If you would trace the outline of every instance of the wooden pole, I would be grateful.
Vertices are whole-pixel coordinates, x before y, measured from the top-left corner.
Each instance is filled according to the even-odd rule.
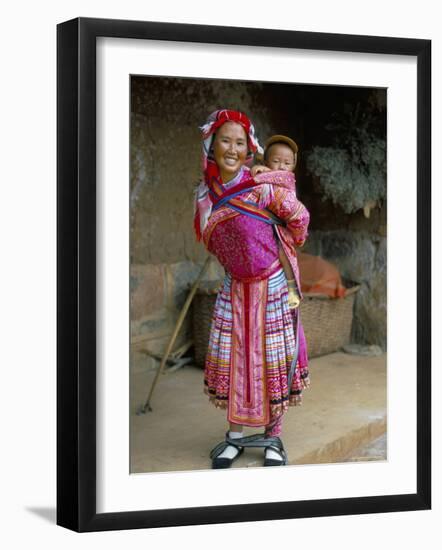
[[[163,357],[152,384],[149,394],[145,403],[137,412],[138,415],[145,414],[146,410],[152,411],[150,404],[151,398],[161,373],[169,356],[185,317],[200,283],[210,263],[210,255],[206,260],[196,280],[195,281],[177,320],[176,324]]]

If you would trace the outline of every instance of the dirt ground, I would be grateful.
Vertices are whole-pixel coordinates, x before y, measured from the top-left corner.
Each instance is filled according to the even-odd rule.
[[[289,457],[289,464],[308,464],[387,459],[386,438],[387,422],[386,399],[386,354],[375,357],[358,356],[339,352],[310,360],[311,388],[305,391],[304,402],[301,407],[291,407],[284,419],[282,438]],[[131,462],[131,473],[202,470],[211,468],[209,454],[211,449],[223,439],[227,429],[226,414],[209,404],[207,396],[203,394],[203,373],[201,369],[188,365],[177,371],[161,375],[151,401],[153,411],[142,415],[136,415],[138,407],[144,403],[149,392],[155,371],[138,372],[132,375],[131,384],[130,446]],[[262,466],[263,450],[251,448],[246,450],[233,466],[237,468]],[[246,427],[245,436],[258,431]]]

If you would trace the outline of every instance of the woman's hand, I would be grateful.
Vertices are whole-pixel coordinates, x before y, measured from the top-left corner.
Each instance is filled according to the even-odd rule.
[[[254,177],[259,174],[262,173],[271,171],[271,169],[263,165],[258,165],[260,164],[253,166],[251,169],[251,173],[252,177]]]
[[[310,388],[310,378],[308,377],[301,379],[302,383],[304,389],[306,389]]]

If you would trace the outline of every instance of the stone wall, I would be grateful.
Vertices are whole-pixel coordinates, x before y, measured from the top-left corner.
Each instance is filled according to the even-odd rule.
[[[335,264],[338,268],[343,278],[350,282],[361,285],[355,299],[352,332],[352,341],[363,344],[376,344],[386,350],[386,319],[387,307],[386,284],[386,263],[387,245],[385,237],[367,232],[352,232],[341,230],[333,230],[331,231],[312,231],[304,251],[321,256]]]

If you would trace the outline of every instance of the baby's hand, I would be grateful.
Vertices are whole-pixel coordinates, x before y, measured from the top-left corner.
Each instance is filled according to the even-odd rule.
[[[251,169],[251,173],[252,177],[254,177],[259,174],[262,173],[266,172],[270,172],[271,170],[267,167],[263,165],[258,165],[260,164],[253,166]]]

